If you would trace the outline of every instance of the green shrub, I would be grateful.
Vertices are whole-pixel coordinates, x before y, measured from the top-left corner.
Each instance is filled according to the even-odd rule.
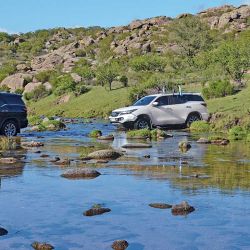
[[[234,92],[234,88],[232,84],[229,81],[225,80],[218,80],[220,81],[211,82],[208,87],[204,87],[202,91],[203,96],[207,99],[220,97],[224,97],[228,95],[232,95]]]
[[[42,122],[42,124],[41,125],[45,127],[45,130],[58,130],[62,129],[66,127],[64,123],[60,121],[56,120],[47,120],[49,121]]]
[[[2,85],[1,87],[0,85],[0,91],[3,92],[10,92],[11,89],[6,85]]]
[[[248,133],[246,139],[247,142],[250,142],[250,133]]]
[[[37,74],[36,74],[35,78],[40,82],[44,83],[49,81],[52,75],[55,74],[55,71],[51,70],[45,70],[47,71],[42,71]]]
[[[31,126],[37,125],[42,123],[42,120],[40,116],[35,115],[33,116],[29,116],[28,119],[29,125],[33,125]]]
[[[11,137],[13,138],[7,137],[0,137],[0,150],[3,151],[9,150],[13,150],[17,149],[18,145],[20,145],[20,137]]]
[[[94,130],[90,132],[89,137],[96,138],[100,136],[102,136],[102,132],[99,130]]]
[[[75,51],[75,55],[78,57],[85,57],[86,55],[86,51],[82,49],[79,49]]]
[[[24,96],[25,99],[28,100],[38,101],[38,100],[47,96],[51,94],[51,91],[47,90],[44,85],[39,85],[41,86],[36,87],[33,91],[25,93]]]
[[[95,76],[95,74],[93,70],[88,66],[84,66],[80,67],[75,67],[73,70],[73,72],[77,73],[79,75],[84,79],[86,80],[90,80],[94,78]]]
[[[194,121],[192,124],[191,122],[190,131],[195,132],[208,132],[210,130],[210,126],[208,122],[204,121]]]
[[[231,128],[228,133],[228,138],[231,140],[241,140],[245,138],[247,133],[247,131],[241,127],[239,126],[235,126]]]
[[[163,72],[165,68],[166,64],[166,62],[162,57],[155,55],[145,55],[141,56],[137,56],[131,59],[129,63],[130,66],[133,70],[138,71],[156,71]]]
[[[75,96],[79,96],[83,94],[88,92],[90,90],[87,86],[79,84],[77,85],[76,86],[74,92]]]
[[[22,95],[24,90],[22,89],[16,89],[15,92],[15,94],[19,94]]]
[[[148,129],[142,129],[138,130],[132,130],[127,132],[127,137],[130,138],[151,138],[151,131]]]
[[[62,95],[69,92],[73,92],[75,89],[76,85],[72,77],[68,74],[65,74],[61,76],[56,78],[53,83],[54,85],[54,94],[58,96]]]

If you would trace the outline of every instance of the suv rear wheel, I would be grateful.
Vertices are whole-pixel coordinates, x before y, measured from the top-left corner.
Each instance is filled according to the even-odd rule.
[[[186,122],[186,126],[189,127],[190,127],[193,122],[201,120],[201,118],[199,114],[197,113],[193,113],[189,114],[187,119]]]
[[[151,124],[150,120],[144,117],[140,117],[142,118],[138,118],[134,125],[134,128],[137,129],[151,129]]]
[[[3,125],[1,131],[1,133],[5,136],[9,137],[14,136],[16,136],[18,131],[18,126],[16,122],[12,120],[8,120],[10,121],[6,121]]]

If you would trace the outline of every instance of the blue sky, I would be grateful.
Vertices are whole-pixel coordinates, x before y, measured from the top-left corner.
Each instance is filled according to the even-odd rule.
[[[125,25],[135,19],[139,19],[156,16],[163,15],[174,17],[179,14],[187,12],[190,13],[195,13],[206,8],[227,4],[232,4],[236,6],[247,3],[249,3],[249,0],[230,0],[228,1],[222,0],[144,0],[0,0],[0,31],[6,31],[11,33],[16,32],[22,32],[33,31],[38,29],[60,27],[99,26],[108,27],[120,25]]]

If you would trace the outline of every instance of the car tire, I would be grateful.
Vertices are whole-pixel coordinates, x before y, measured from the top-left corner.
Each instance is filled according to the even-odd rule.
[[[190,114],[189,114],[187,119],[186,122],[186,126],[189,128],[193,122],[201,120],[201,118],[199,114],[197,113],[192,113]]]
[[[4,123],[1,130],[1,134],[8,137],[16,136],[18,132],[18,126],[16,122],[12,120],[9,120],[5,122]]]
[[[151,123],[150,119],[144,118],[146,117],[140,117],[142,118],[138,118],[134,125],[134,129],[151,129]]]

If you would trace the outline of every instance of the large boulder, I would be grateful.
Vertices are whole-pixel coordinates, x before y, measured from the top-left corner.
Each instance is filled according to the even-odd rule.
[[[121,153],[111,149],[106,149],[104,150],[100,150],[90,153],[87,157],[91,159],[116,159],[123,155]]]
[[[88,210],[83,213],[85,216],[91,216],[100,215],[104,213],[110,212],[112,210],[108,208],[98,207],[94,207]]]
[[[25,85],[26,82],[25,79],[32,76],[28,74],[18,73],[17,73],[12,75],[11,75],[7,77],[1,82],[0,86],[4,86],[5,85],[11,89],[11,91],[14,91],[18,89],[23,89]]]
[[[51,250],[55,248],[50,244],[44,242],[44,243],[37,242],[33,242],[32,245],[31,245],[33,249],[38,250]]]
[[[183,202],[179,203],[181,204],[175,205],[172,206],[172,210],[171,211],[173,215],[186,215],[194,211],[195,209],[195,208],[189,205],[188,202],[184,201]]]
[[[29,82],[24,88],[24,92],[22,93],[29,93],[33,91],[38,87],[42,85],[42,83],[40,82]]]
[[[129,245],[129,243],[125,240],[116,240],[116,242],[115,240],[111,246],[114,250],[125,250]]]
[[[78,168],[80,169],[72,169],[67,171],[60,176],[69,179],[92,179],[98,177],[100,175],[101,175],[98,171],[89,169],[82,169]]]
[[[8,234],[8,231],[5,229],[1,227],[0,228],[0,236],[3,236]]]

